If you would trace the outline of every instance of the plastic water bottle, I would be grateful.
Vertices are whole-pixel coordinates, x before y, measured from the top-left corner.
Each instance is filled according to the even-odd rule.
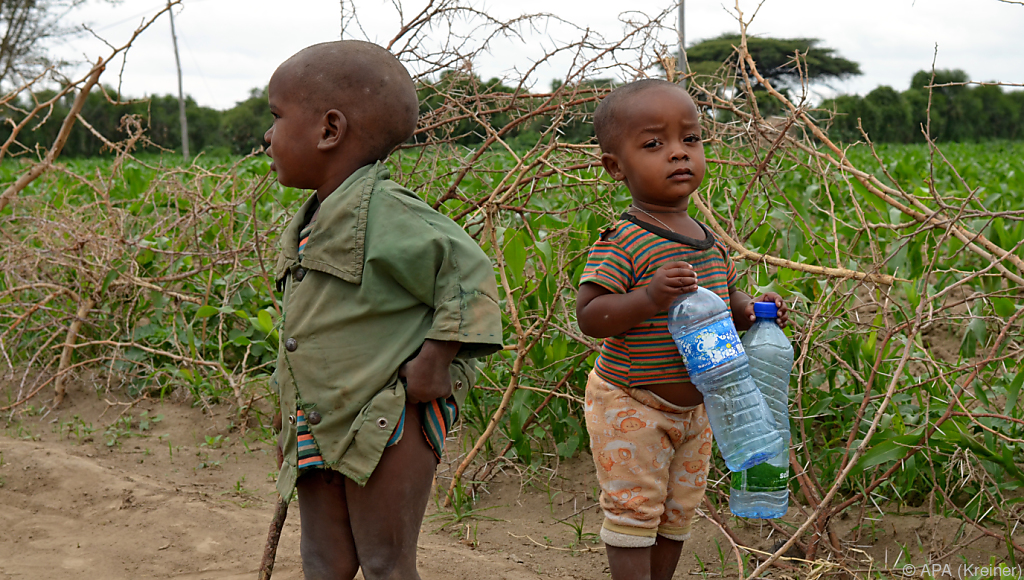
[[[790,428],[788,409],[789,380],[795,352],[786,336],[776,323],[777,306],[770,302],[760,302],[753,305],[757,320],[744,336],[742,342],[749,358],[750,373],[772,412],[776,426],[783,435],[786,445],[786,450],[767,461],[746,470],[732,474],[729,505],[733,514],[743,517],[764,519],[779,518],[786,514],[788,507],[789,452]]]
[[[738,336],[728,307],[718,294],[699,286],[697,291],[681,295],[669,307],[668,329],[685,361],[691,381],[704,396],[704,403],[712,432],[728,468],[732,471],[747,469],[782,452],[786,444],[777,429],[766,402],[750,376],[747,356]]]

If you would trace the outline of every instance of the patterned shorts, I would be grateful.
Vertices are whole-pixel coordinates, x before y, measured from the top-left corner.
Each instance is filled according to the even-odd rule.
[[[436,399],[428,403],[418,405],[421,411],[421,420],[423,434],[435,457],[440,460],[447,434],[458,417],[458,409],[453,399]],[[310,430],[303,410],[299,408],[296,413],[298,460],[298,471],[300,475],[308,469],[325,467],[325,462]],[[404,407],[400,418],[386,446],[389,447],[397,444],[404,434],[406,411]]]
[[[703,405],[685,408],[674,405],[645,389],[623,389],[607,383],[592,371],[586,385],[585,416],[601,490],[600,503],[605,515],[601,535],[606,544],[621,547],[644,547],[654,545],[657,534],[681,542],[689,537],[695,512],[704,495],[712,448],[712,434]]]

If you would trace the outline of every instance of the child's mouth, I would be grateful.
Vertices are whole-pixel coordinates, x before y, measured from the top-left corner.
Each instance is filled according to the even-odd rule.
[[[693,175],[692,171],[688,169],[679,169],[670,174],[669,178],[675,180],[683,180],[691,178]]]

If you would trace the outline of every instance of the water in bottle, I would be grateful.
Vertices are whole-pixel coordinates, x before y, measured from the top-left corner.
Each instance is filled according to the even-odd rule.
[[[743,517],[765,519],[784,517],[788,508],[789,451],[790,427],[788,412],[788,397],[789,379],[794,357],[794,351],[788,339],[776,323],[777,306],[770,302],[759,302],[754,305],[756,321],[743,337],[742,342],[749,359],[750,373],[772,412],[776,427],[783,435],[786,445],[786,450],[763,463],[743,471],[732,473],[729,506],[733,514]]]
[[[707,289],[698,287],[697,291],[684,294],[677,298],[669,308],[668,328],[685,362],[691,381],[704,396],[704,404],[713,434],[727,466],[732,471],[739,471],[756,465],[782,452],[786,444],[776,428],[768,406],[750,376],[747,357],[738,336],[728,307],[718,295]]]

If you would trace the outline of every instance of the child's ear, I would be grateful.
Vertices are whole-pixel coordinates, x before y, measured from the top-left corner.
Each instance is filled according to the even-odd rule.
[[[602,164],[605,170],[614,181],[622,181],[625,177],[618,160],[617,156],[611,153],[604,153],[601,157]]]
[[[317,146],[319,150],[323,151],[335,148],[342,142],[347,135],[347,119],[343,113],[336,109],[331,109],[326,112],[322,118],[322,124],[320,138]]]

